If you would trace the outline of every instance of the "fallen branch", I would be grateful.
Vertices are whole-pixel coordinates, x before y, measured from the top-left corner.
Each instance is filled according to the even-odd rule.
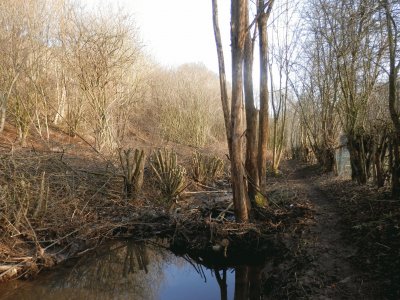
[[[203,191],[185,192],[183,194],[193,195],[198,194],[205,194],[220,193],[227,194],[231,192],[220,190],[222,191]]]

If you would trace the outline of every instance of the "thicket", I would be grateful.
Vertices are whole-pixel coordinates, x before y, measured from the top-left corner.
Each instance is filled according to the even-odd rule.
[[[163,139],[198,147],[217,141],[223,141],[225,132],[218,77],[200,64],[189,64],[173,69],[167,69],[156,65],[146,54],[132,18],[120,10],[101,10],[94,12],[69,1],[59,0],[18,1],[5,0],[0,3],[0,110],[0,133],[7,122],[16,127],[19,142],[23,146],[28,136],[35,130],[45,141],[50,139],[49,127],[56,126],[75,136],[92,136],[95,149],[105,152],[128,145],[131,130],[147,130]],[[337,150],[346,145],[350,154],[352,179],[363,185],[371,179],[379,186],[391,184],[394,195],[398,192],[400,168],[398,112],[399,30],[399,6],[397,2],[369,0],[351,1],[346,0],[336,1],[305,1],[302,10],[282,0],[272,12],[278,21],[271,22],[271,39],[269,66],[271,117],[268,136],[272,157],[272,170],[277,172],[281,158],[285,155],[310,160],[314,159],[327,171],[337,172]]]
[[[0,50],[2,54],[0,58],[0,133],[4,128],[6,120],[18,130],[18,143],[25,145],[28,136],[35,130],[45,141],[50,139],[50,126],[57,126],[73,136],[94,137],[93,145],[99,151],[108,152],[128,144],[127,138],[134,125],[140,124],[143,130],[150,130],[161,138],[195,146],[202,146],[211,141],[221,141],[224,128],[219,99],[218,77],[201,65],[191,64],[174,69],[168,69],[158,66],[147,56],[132,17],[120,10],[101,9],[97,11],[90,10],[74,2],[61,0],[51,1],[46,0],[10,1],[0,2]]]
[[[291,132],[289,137],[292,156],[308,160],[315,160],[327,171],[337,173],[337,157],[339,149],[348,148],[350,158],[351,176],[353,180],[363,185],[372,180],[378,187],[391,184],[393,196],[399,197],[399,175],[400,157],[398,148],[399,132],[396,125],[399,121],[399,82],[397,75],[400,67],[398,52],[400,34],[398,30],[400,6],[397,1],[381,1],[369,0],[351,1],[347,0],[335,1],[326,0],[322,1],[307,1],[298,15],[300,19],[298,28],[301,32],[295,59],[291,62],[289,76],[290,91],[297,99],[291,103]]]

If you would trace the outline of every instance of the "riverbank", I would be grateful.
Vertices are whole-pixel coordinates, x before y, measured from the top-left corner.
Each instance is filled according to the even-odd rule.
[[[2,221],[0,227],[0,281],[18,278],[32,278],[44,269],[50,268],[72,257],[83,256],[108,240],[122,238],[145,239],[157,236],[166,238],[171,248],[177,251],[190,253],[194,256],[215,257],[220,258],[224,255],[234,260],[246,253],[266,253],[287,251],[282,236],[290,234],[293,240],[312,217],[310,205],[295,193],[287,193],[288,189],[282,185],[275,193],[275,198],[269,208],[257,208],[254,212],[254,221],[250,224],[237,224],[234,219],[231,203],[231,195],[228,181],[221,180],[217,185],[210,187],[196,184],[193,180],[176,204],[163,201],[158,193],[149,168],[145,168],[145,182],[142,193],[137,200],[128,200],[124,198],[122,172],[113,161],[76,146],[68,150],[56,151],[33,146],[29,148],[4,150],[0,156]]]

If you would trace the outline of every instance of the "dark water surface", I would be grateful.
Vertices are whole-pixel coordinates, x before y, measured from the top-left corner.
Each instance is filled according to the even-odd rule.
[[[14,281],[0,285],[0,299],[133,299],[172,299],[176,300],[185,299],[260,299],[260,266],[253,266],[243,265],[230,268],[208,268],[195,262],[187,256],[180,257],[165,249],[152,243],[140,243],[129,241],[121,241],[104,247],[91,254],[42,274],[33,281]]]

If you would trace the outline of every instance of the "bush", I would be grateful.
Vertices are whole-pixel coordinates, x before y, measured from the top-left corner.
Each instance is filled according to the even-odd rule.
[[[126,150],[120,149],[118,151],[121,167],[123,171],[124,181],[124,190],[125,196],[129,199],[136,198],[142,189],[144,172],[145,160],[146,160],[144,151],[142,150],[130,148]]]
[[[183,191],[186,187],[185,180],[186,171],[185,168],[177,163],[177,154],[173,151],[169,151],[165,149],[159,149],[153,153],[150,163],[152,169],[157,179],[159,187],[163,196],[170,200],[176,199]]]
[[[224,163],[223,160],[215,156],[204,155],[198,152],[195,152],[192,159],[193,165],[193,179],[201,183],[207,183],[212,182],[222,175],[224,167]]]

